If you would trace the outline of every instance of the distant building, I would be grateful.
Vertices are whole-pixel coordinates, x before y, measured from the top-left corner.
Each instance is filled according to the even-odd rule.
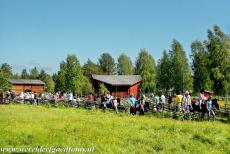
[[[104,83],[104,84],[110,92],[112,94],[119,97],[126,98],[131,94],[135,97],[136,97],[139,95],[141,82],[141,76],[139,75],[94,75],[93,73],[92,77],[93,85],[95,89],[96,92],[99,91],[99,87],[100,83]]]
[[[24,79],[12,79],[14,80],[10,80],[9,82],[11,85],[11,91],[16,93],[25,92],[34,92],[39,93],[44,91],[45,87],[45,83],[40,80],[36,80]]]

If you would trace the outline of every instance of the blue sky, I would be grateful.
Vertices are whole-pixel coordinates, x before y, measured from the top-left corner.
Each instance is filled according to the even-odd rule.
[[[42,68],[50,73],[54,73],[58,70],[60,62],[66,59],[67,54],[76,54],[82,65],[89,58],[96,62],[103,52],[108,52],[116,58],[123,52],[130,56],[134,62],[141,48],[146,48],[156,60],[160,58],[164,49],[169,50],[173,39],[175,38],[181,42],[188,56],[189,55],[191,42],[197,39],[202,40],[206,39],[207,33],[207,28],[211,29],[216,24],[220,26],[224,32],[230,34],[230,0],[166,0],[108,0],[0,0],[0,63],[6,62],[12,65],[14,72],[20,72],[24,68],[30,69],[35,66]]]

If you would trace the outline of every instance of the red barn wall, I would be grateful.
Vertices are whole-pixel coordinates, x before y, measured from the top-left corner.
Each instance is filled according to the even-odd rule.
[[[40,85],[33,85],[32,87],[32,91],[35,92],[39,93],[43,91],[44,90],[44,86],[42,85],[38,86]]]
[[[42,85],[12,85],[12,89],[11,87],[12,92],[18,93],[23,92],[26,90],[31,90],[33,92],[39,93],[44,91],[44,86]]]
[[[113,92],[112,95],[113,95],[120,98],[127,98],[128,96],[128,92],[126,91],[122,92]]]
[[[136,84],[131,86],[129,89],[129,94],[132,94],[136,99],[138,97],[140,90],[140,82]]]

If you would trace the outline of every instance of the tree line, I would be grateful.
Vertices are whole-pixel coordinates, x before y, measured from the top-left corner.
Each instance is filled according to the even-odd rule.
[[[191,54],[188,58],[184,49],[181,43],[175,39],[172,42],[170,51],[164,50],[161,58],[156,62],[150,53],[145,49],[141,49],[134,63],[132,62],[130,57],[123,53],[115,60],[108,52],[102,53],[96,63],[89,59],[87,61],[82,67],[76,55],[68,55],[65,61],[61,62],[57,73],[50,75],[43,70],[39,70],[35,67],[28,72],[24,68],[20,74],[12,74],[12,69],[10,65],[6,63],[2,64],[0,68],[0,89],[6,90],[10,88],[9,85],[8,80],[13,78],[18,79],[40,79],[46,83],[46,91],[51,92],[72,92],[79,95],[85,95],[94,91],[90,78],[91,78],[91,74],[122,75],[132,75],[134,74],[142,76],[142,92],[156,92],[160,90],[166,90],[181,91],[190,90],[196,92],[201,89],[205,89],[213,91],[217,94],[222,95],[228,91],[230,87],[230,37],[221,30],[219,26],[215,25],[212,30],[208,29],[207,34],[207,40],[199,41],[201,40],[196,40],[191,43]],[[189,64],[189,57],[191,61]]]

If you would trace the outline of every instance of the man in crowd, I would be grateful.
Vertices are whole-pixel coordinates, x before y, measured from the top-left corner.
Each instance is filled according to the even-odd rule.
[[[183,96],[181,95],[179,91],[178,91],[175,99],[175,103],[176,107],[175,110],[177,111],[181,109],[182,104],[182,100]]]
[[[132,94],[131,94],[129,99],[130,109],[130,114],[135,115],[136,115],[136,104],[137,100],[134,98]]]
[[[162,91],[161,97],[160,101],[161,99],[161,106],[163,110],[166,102],[166,98],[164,94],[163,93]]]
[[[191,98],[188,91],[186,91],[184,96],[183,99],[182,103],[182,107],[186,115],[187,113],[190,119],[190,116],[191,118],[190,111],[192,108],[191,102]]]

